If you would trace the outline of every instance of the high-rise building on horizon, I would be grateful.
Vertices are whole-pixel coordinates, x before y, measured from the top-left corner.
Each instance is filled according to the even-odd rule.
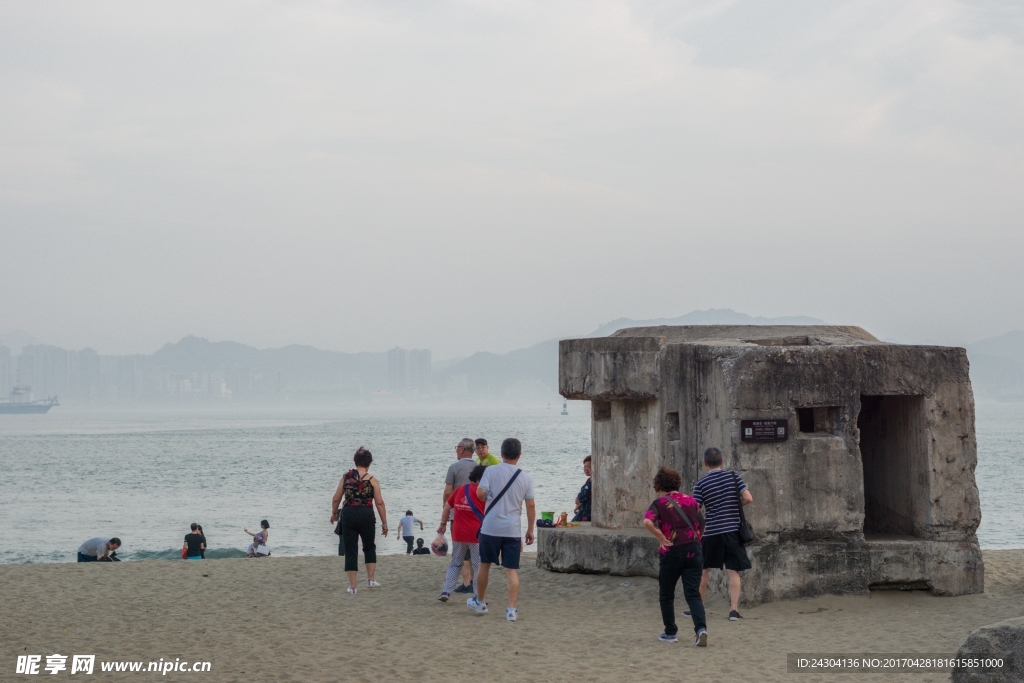
[[[67,395],[69,387],[69,352],[64,349],[48,345],[32,344],[24,347],[18,358],[16,383],[23,386],[30,386],[34,397],[39,398]]]
[[[432,355],[430,349],[419,349],[407,350],[396,346],[387,352],[388,364],[388,390],[392,392],[400,392],[409,390],[423,392],[429,391],[431,387],[431,371]]]
[[[407,388],[408,366],[408,351],[399,347],[394,347],[387,352],[388,366],[388,390],[392,392],[403,391]]]

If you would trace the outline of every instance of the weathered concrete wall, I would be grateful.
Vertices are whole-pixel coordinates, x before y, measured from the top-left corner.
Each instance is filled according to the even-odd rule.
[[[844,541],[792,541],[753,544],[746,548],[753,568],[743,574],[741,604],[750,606],[772,601],[828,594],[867,594],[868,590],[901,589],[929,590],[932,594],[953,596],[984,592],[984,567],[977,543],[965,542],[955,543],[900,539],[868,541],[852,537]],[[728,595],[725,572],[711,572],[708,590],[713,594]]]
[[[591,407],[594,414],[592,425],[593,486],[592,521],[595,526],[610,528],[636,528],[642,525],[642,517],[652,499],[651,481],[661,463],[659,406],[658,401],[616,400],[608,402],[597,402]]]
[[[611,338],[560,340],[559,390],[564,397],[570,399],[602,400],[623,399],[656,399],[659,383],[659,357],[662,340],[653,338],[641,338],[610,341]]]
[[[678,446],[681,454],[668,463],[682,473],[684,489],[689,490],[704,473],[702,453],[711,444],[726,444],[731,437],[730,418],[730,393],[722,367],[708,347],[689,345],[666,346],[664,353],[661,394],[662,402],[673,407],[666,409],[678,412],[680,423],[680,438]],[[725,467],[735,467],[731,452],[723,448],[726,459]]]
[[[973,407],[964,350],[888,345],[845,347],[769,347],[758,349],[710,347],[724,373],[724,384],[731,388],[727,443],[732,467],[744,473],[757,502],[747,510],[759,533],[815,538],[822,534],[863,533],[866,496],[886,490],[865,490],[865,484],[888,484],[892,502],[912,497],[904,516],[909,522],[887,532],[908,534],[930,539],[971,540],[981,518],[974,473],[976,462]],[[922,401],[919,418],[914,426],[904,417],[905,438],[894,438],[889,452],[901,454],[898,463],[886,458],[896,468],[879,477],[865,479],[858,422],[864,396],[894,396],[888,408],[899,407],[901,401]],[[740,419],[787,417],[792,432],[789,441],[774,444],[742,443],[739,433]],[[799,407],[836,407],[837,419],[832,433],[801,434],[797,430]],[[697,443],[698,452],[714,442]]]
[[[867,595],[870,582],[870,556],[862,541],[851,539],[835,541],[794,541],[750,545],[747,549],[753,568],[743,574],[741,604],[749,606],[782,599],[792,599],[827,594],[852,594]],[[725,572],[712,572],[709,578],[709,593],[729,596]]]
[[[940,383],[925,399],[929,469],[929,500],[928,520],[925,532],[926,537],[936,540],[956,541],[973,538],[981,520],[980,500],[975,478],[977,459],[977,445],[975,429],[975,407],[970,384],[964,380]],[[967,360],[963,357],[963,374],[967,372]]]
[[[855,426],[860,397],[855,387],[840,380],[857,363],[849,361],[850,348],[765,346],[761,347],[711,347],[706,350],[723,369],[724,382],[730,389],[727,412],[717,432],[732,468],[741,471],[756,502],[744,510],[761,539],[769,541],[833,539],[842,542],[846,536],[863,532],[863,472],[859,455]],[[790,438],[783,443],[744,443],[740,436],[740,420],[785,417],[790,424]],[[801,434],[797,431],[799,407],[839,407],[832,433]],[[716,442],[698,444],[700,451]]]
[[[937,595],[964,595],[984,592],[984,567],[977,544],[970,542],[944,542],[898,539],[894,540],[878,540],[866,542],[870,561],[868,579],[870,588],[924,588]]]

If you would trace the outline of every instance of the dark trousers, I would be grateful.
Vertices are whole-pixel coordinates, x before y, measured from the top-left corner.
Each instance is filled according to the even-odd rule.
[[[407,543],[407,554],[412,554],[413,546],[415,538],[414,536],[402,536],[403,540]]]
[[[77,557],[77,561],[81,563],[82,562],[93,562],[97,561],[97,556],[86,555],[78,551]]]
[[[681,546],[673,546],[664,554],[660,555],[659,578],[659,600],[666,634],[674,635],[679,631],[675,621],[674,606],[676,583],[682,580],[684,596],[691,613],[695,633],[702,629],[706,629],[706,620],[704,607],[700,595],[699,590],[703,569],[703,562],[701,548],[697,543]]]
[[[376,563],[375,540],[374,541],[376,522],[373,507],[344,506],[342,510],[343,526],[343,538],[345,561],[345,571],[357,571],[358,542],[361,538],[365,563]]]

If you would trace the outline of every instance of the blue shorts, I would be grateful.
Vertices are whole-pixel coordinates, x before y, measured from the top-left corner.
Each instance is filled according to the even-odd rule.
[[[502,537],[480,534],[479,541],[480,563],[498,564],[507,569],[519,569],[522,540],[518,537]]]
[[[203,559],[201,555],[198,555],[194,556],[186,556],[185,560],[201,560]]]

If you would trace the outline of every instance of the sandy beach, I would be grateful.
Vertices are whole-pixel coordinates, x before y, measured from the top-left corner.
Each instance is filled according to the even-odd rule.
[[[228,681],[554,681],[778,681],[795,677],[786,673],[786,652],[954,653],[967,633],[978,626],[1024,614],[1024,550],[986,551],[986,594],[948,598],[918,592],[875,592],[869,597],[828,597],[772,603],[744,610],[744,620],[729,623],[727,605],[720,597],[709,598],[709,648],[690,647],[690,622],[680,616],[680,643],[661,644],[656,580],[645,578],[548,573],[532,566],[532,555],[523,571],[519,623],[504,620],[504,578],[492,580],[491,613],[480,617],[466,608],[463,601],[437,602],[447,558],[382,556],[377,569],[382,588],[346,595],[341,557],[325,557],[127,562],[115,564],[0,565],[2,680],[22,679],[14,675],[16,655],[78,654],[95,654],[98,660],[181,660],[212,662],[211,673],[170,673],[166,676]],[[887,675],[884,680],[945,681],[948,673]],[[102,673],[97,662],[97,679],[126,680],[156,674]],[[843,679],[843,675],[800,674],[800,681]],[[883,680],[881,675],[861,674],[856,680]],[[679,590],[677,611],[685,609]]]

